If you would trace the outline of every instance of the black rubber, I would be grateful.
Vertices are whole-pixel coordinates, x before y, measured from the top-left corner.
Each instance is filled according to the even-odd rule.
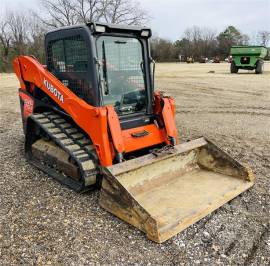
[[[230,72],[233,73],[238,73],[238,69],[239,70],[235,64],[234,60],[233,62],[232,60],[230,67]]]
[[[264,64],[263,60],[261,60],[259,59],[256,64],[255,73],[258,74],[262,74],[263,72],[263,68]]]
[[[82,192],[96,188],[100,185],[100,181],[96,179],[100,178],[98,163],[98,158],[94,148],[91,144],[90,140],[72,124],[59,115],[52,112],[44,112],[46,113],[33,114],[27,119],[31,120],[28,124],[30,125],[26,133],[25,150],[26,156],[30,163],[31,163],[41,170],[45,172],[63,184],[78,192]],[[61,173],[51,166],[34,158],[31,147],[34,142],[41,138],[48,139],[54,142],[58,146],[68,153],[71,161],[77,166],[80,174],[80,179],[76,180]],[[85,165],[88,161],[92,161],[95,165],[95,169],[85,170]],[[88,180],[92,180],[95,179],[95,183],[89,185]]]

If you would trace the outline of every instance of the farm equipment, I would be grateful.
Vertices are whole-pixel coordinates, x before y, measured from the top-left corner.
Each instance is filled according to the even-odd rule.
[[[220,63],[220,60],[218,56],[215,56],[213,59],[213,63]]]
[[[258,74],[262,74],[263,72],[263,67],[264,63],[263,59],[267,56],[267,48],[263,46],[232,46],[230,52],[232,56],[231,66],[230,69],[231,73],[238,73],[239,68],[240,69],[251,70],[255,69],[255,73]]]
[[[208,62],[208,58],[206,57],[202,57],[204,56],[200,57],[199,63],[207,63]]]
[[[194,63],[194,58],[190,56],[191,57],[187,57],[186,62],[189,63]]]
[[[186,143],[178,144],[177,130],[174,119],[175,115],[174,99],[161,92],[154,91],[154,62],[150,57],[149,39],[152,31],[147,28],[90,23],[85,25],[61,28],[47,33],[45,38],[46,66],[41,65],[33,56],[19,56],[14,61],[14,70],[20,82],[19,92],[25,140],[25,153],[28,160],[34,165],[59,181],[78,191],[83,191],[97,188],[101,189],[99,203],[103,208],[146,233],[149,238],[157,242],[163,242],[216,209],[253,185],[254,179],[250,170],[243,166],[212,143],[203,137]]]

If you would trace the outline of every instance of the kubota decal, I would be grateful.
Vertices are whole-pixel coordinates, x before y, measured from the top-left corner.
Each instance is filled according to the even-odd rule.
[[[45,79],[44,80],[44,84],[47,89],[56,97],[57,97],[60,102],[64,103],[64,98],[62,94],[51,84]]]

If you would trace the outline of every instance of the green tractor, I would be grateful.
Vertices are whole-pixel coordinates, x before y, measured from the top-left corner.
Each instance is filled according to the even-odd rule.
[[[231,73],[238,73],[239,68],[240,69],[253,70],[255,69],[255,73],[258,74],[262,74],[263,72],[263,67],[264,63],[263,59],[266,57],[267,53],[267,48],[263,46],[232,46],[230,52],[230,53],[232,57],[231,65],[230,69]]]

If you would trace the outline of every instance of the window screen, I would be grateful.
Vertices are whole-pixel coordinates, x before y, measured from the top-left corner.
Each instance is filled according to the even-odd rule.
[[[88,61],[88,51],[86,42],[81,35],[77,35],[59,40],[49,42],[47,53],[48,59],[47,57],[48,67],[49,71],[53,73],[61,82],[78,96],[83,99],[87,102],[91,104],[93,103],[93,92],[91,87],[89,84],[89,80],[90,78],[88,74],[89,73],[88,68],[89,68]]]
[[[48,64],[51,71],[60,72],[86,72],[88,67],[88,60],[86,43],[80,35],[74,36],[61,40],[53,41],[49,43],[48,52]]]

